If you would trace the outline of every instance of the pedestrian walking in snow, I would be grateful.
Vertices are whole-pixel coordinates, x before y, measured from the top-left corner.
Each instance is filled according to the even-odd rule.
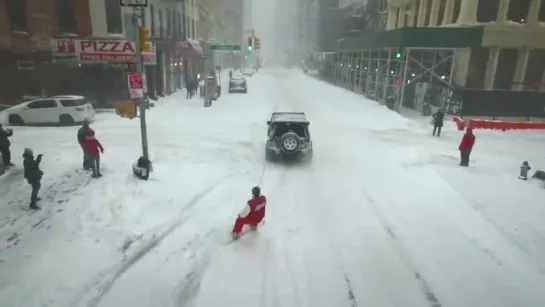
[[[192,96],[194,96],[198,94],[199,82],[199,78],[197,75],[193,81],[194,86],[193,87]]]
[[[41,187],[41,181],[43,174],[40,168],[41,158],[42,160],[43,155],[39,154],[35,160],[32,149],[26,148],[23,153],[24,163],[24,177],[31,186],[32,188],[30,204],[30,208],[34,210],[41,209],[37,206],[37,202],[41,200],[38,196],[39,191]]]
[[[100,153],[104,153],[104,149],[100,142],[95,138],[95,132],[91,129],[89,129],[87,135],[85,142],[85,146],[86,150],[90,156],[92,169],[93,173],[92,177],[97,178],[102,176],[100,172]]]
[[[5,168],[7,168],[15,165],[11,163],[11,157],[10,146],[11,144],[9,138],[13,135],[13,131],[10,129],[3,129],[2,124],[0,124],[0,152],[2,155],[2,161]]]
[[[442,110],[438,110],[437,112],[432,115],[433,119],[434,128],[433,129],[433,136],[435,136],[437,131],[437,137],[440,137],[441,131],[443,124],[445,114],[444,113]]]
[[[531,168],[529,165],[528,161],[524,161],[521,166],[520,168],[520,172],[519,179],[523,180],[527,180],[528,178],[528,171],[532,169]]]
[[[194,83],[192,79],[188,79],[186,83],[186,97],[187,99],[191,99],[193,95],[194,87]]]
[[[232,232],[232,236],[235,240],[239,238],[242,231],[244,225],[249,225],[252,230],[256,230],[258,225],[263,219],[265,217],[266,209],[266,197],[262,195],[259,187],[253,187],[252,190],[252,199],[249,200],[246,205],[241,212],[235,222]]]
[[[459,148],[461,156],[461,160],[460,165],[463,166],[468,167],[469,165],[469,161],[471,152],[475,142],[475,137],[473,133],[471,128],[467,128],[466,133],[465,133],[459,146]]]
[[[89,120],[85,119],[82,126],[78,131],[77,135],[78,141],[83,153],[83,169],[86,170],[91,170],[92,168],[91,158],[85,148],[85,142],[87,135],[88,131],[91,129]]]

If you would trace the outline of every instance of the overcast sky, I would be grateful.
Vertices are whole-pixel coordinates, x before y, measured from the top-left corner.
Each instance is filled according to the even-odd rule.
[[[266,60],[271,59],[279,55],[279,53],[285,49],[292,49],[296,33],[295,14],[295,8],[296,0],[246,0],[245,24],[247,29],[255,29],[256,36],[261,39],[261,57]]]

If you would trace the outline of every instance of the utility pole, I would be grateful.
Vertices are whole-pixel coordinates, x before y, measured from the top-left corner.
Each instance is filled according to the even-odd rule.
[[[139,14],[140,8],[134,8],[133,11],[132,19],[135,29],[138,29],[138,34],[135,41],[135,65],[136,73],[139,73],[143,75],[143,65],[141,47],[143,42],[141,42],[141,32],[140,21],[139,21],[141,14]],[[140,114],[140,118],[141,134],[142,144],[143,158],[147,161],[149,161],[148,139],[147,136],[146,114],[147,102],[146,93],[144,93],[143,97],[138,99]]]

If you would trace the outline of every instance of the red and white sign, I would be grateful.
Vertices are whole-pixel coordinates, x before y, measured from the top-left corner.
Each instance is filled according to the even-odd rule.
[[[139,98],[142,98],[144,95],[144,83],[145,81],[143,77],[143,73],[133,72],[131,72],[127,74],[128,78],[128,85],[131,99]]]
[[[135,72],[131,72],[127,74],[128,76],[128,80],[129,88],[132,89],[143,89],[143,82],[144,84],[143,77],[143,73]]]
[[[144,95],[143,90],[144,89],[129,89],[130,98],[132,99],[136,99],[143,98]]]
[[[134,42],[126,40],[91,39],[52,39],[51,44],[53,55],[55,57],[77,58],[83,62],[87,61],[92,62],[135,62],[135,46]],[[155,52],[142,54],[142,62],[154,62],[156,58]]]

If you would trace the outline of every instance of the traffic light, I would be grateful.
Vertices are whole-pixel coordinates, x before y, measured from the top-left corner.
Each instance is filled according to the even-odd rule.
[[[403,58],[403,49],[399,47],[397,48],[396,49],[396,59],[398,59],[399,60]]]
[[[248,51],[252,51],[254,47],[254,36],[250,36],[248,39]]]
[[[261,49],[260,48],[260,40],[259,38],[255,38],[254,44],[255,42],[254,48],[257,50]]]
[[[150,32],[148,28],[140,27],[139,30],[140,52],[151,52],[152,50],[152,44],[150,40]]]

